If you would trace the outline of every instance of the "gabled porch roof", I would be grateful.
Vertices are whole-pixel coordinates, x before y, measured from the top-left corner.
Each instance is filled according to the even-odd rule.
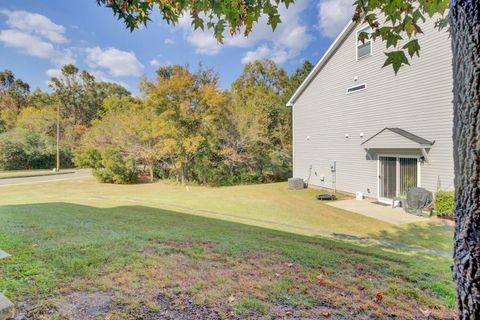
[[[371,158],[372,156],[368,150],[383,149],[419,149],[427,163],[430,163],[427,150],[431,148],[435,142],[425,139],[400,128],[385,128],[361,144],[366,149],[368,157]]]
[[[379,132],[368,139],[361,144],[365,149],[421,149],[430,148],[434,143],[434,141],[430,141],[409,132],[405,130],[398,128],[385,128]]]

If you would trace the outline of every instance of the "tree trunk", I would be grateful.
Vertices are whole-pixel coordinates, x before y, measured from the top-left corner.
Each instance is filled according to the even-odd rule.
[[[453,131],[455,172],[455,238],[453,276],[457,285],[458,320],[468,320],[480,319],[480,0],[451,0],[450,23],[452,39],[453,56],[454,104],[454,127]]]
[[[185,185],[185,179],[186,181],[185,172],[185,166],[182,164],[180,168],[181,174],[181,181],[182,185]]]
[[[150,178],[150,182],[154,182],[154,178],[153,165],[150,163],[148,166]]]

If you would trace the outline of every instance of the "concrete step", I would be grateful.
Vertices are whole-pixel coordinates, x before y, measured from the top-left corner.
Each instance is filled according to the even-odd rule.
[[[6,320],[14,317],[14,307],[13,303],[4,296],[1,293],[0,295],[0,320]]]

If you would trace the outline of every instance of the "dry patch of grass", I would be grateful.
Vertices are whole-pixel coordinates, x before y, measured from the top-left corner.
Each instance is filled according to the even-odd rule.
[[[33,315],[61,319],[93,319],[94,315],[106,319],[254,319],[423,319],[450,319],[454,317],[453,311],[441,304],[432,292],[405,285],[404,280],[386,276],[370,270],[365,266],[345,259],[339,260],[337,268],[325,267],[312,268],[286,259],[273,252],[262,250],[242,250],[237,256],[231,256],[222,251],[214,241],[152,241],[138,250],[139,258],[135,263],[126,265],[114,271],[80,278],[70,283],[63,283],[61,289],[64,299],[48,299],[28,314],[34,319]]]

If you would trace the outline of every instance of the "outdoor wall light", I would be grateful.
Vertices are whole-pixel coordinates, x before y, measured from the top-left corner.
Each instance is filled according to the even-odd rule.
[[[355,82],[358,81],[359,77],[357,76],[355,76],[354,79]]]
[[[345,135],[345,138],[349,139],[347,138],[349,138],[349,134],[347,132]]]
[[[306,139],[307,141],[310,140],[310,136],[307,136]]]
[[[362,131],[360,134],[360,138],[363,138],[364,137],[364,133]]]

